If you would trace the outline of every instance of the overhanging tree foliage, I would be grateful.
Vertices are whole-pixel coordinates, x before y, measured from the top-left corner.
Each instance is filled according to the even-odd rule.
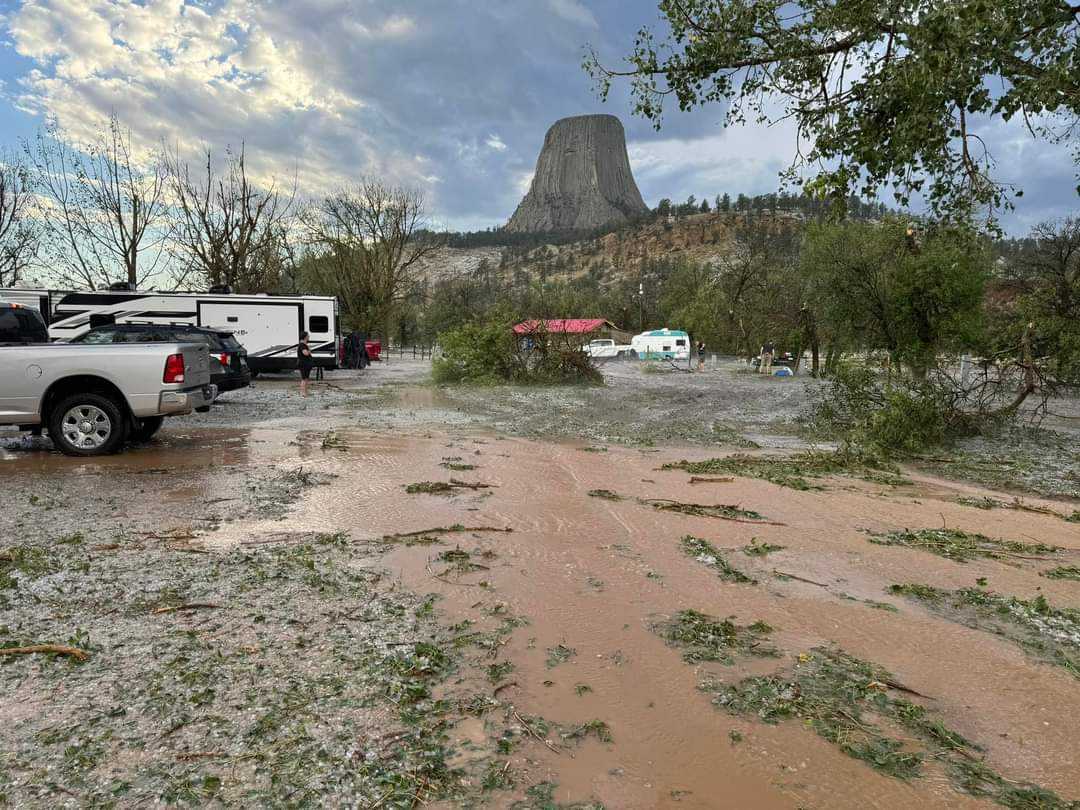
[[[683,111],[711,102],[728,102],[727,123],[790,117],[797,122],[801,145],[793,168],[815,163],[822,171],[809,185],[841,206],[853,191],[869,196],[891,186],[898,202],[906,205],[913,193],[924,193],[936,214],[951,218],[965,217],[982,205],[992,214],[1020,192],[993,179],[994,158],[978,129],[1020,115],[1033,137],[1053,141],[1071,139],[1080,120],[1080,6],[1065,0],[766,0],[661,0],[659,7],[672,33],[669,41],[660,42],[648,27],[640,30],[626,71],[606,68],[592,52],[584,63],[605,99],[615,78],[630,77],[636,112],[660,126],[665,98],[673,96]]]

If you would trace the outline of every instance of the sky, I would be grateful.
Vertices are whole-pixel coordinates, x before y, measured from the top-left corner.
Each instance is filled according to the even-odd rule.
[[[643,196],[652,207],[663,197],[679,199],[774,192],[796,149],[791,124],[723,129],[724,109],[716,104],[688,113],[667,109],[662,130],[632,115],[626,86],[619,86],[603,104],[581,66],[585,46],[593,46],[607,65],[618,65],[641,25],[660,22],[655,0],[22,0],[0,0],[0,146],[16,147],[47,121],[55,121],[75,144],[92,139],[114,111],[137,144],[149,149],[164,142],[187,151],[245,145],[249,167],[310,197],[334,191],[365,175],[423,189],[434,226],[461,231],[505,224],[527,189],[546,130],[560,117],[600,112],[618,115],[626,126],[631,164]],[[1034,223],[1079,209],[1073,160],[1068,148],[1034,141],[1017,122],[990,126],[984,134],[999,158],[999,178],[1021,183],[1026,194],[1003,222],[1008,232],[1021,236]]]

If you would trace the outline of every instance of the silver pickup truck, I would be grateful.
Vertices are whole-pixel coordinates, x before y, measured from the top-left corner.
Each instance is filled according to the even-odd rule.
[[[145,441],[161,426],[164,417],[208,409],[217,393],[210,381],[208,345],[191,343],[127,344],[96,345],[49,343],[39,314],[30,309],[0,302],[0,425],[14,425],[25,430],[47,429],[55,447],[67,455],[90,456],[116,452],[126,440]]]

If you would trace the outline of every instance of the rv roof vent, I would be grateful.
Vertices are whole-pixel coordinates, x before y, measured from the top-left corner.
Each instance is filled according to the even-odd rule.
[[[133,292],[136,290],[136,286],[133,282],[114,282],[109,285],[109,291],[124,291]]]
[[[209,288],[209,294],[232,294],[232,289],[230,285],[225,284],[223,285],[214,285]]]

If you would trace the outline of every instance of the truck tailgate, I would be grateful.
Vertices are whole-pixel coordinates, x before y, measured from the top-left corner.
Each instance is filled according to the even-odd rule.
[[[209,350],[207,344],[182,344],[182,353],[184,358],[185,372],[184,388],[193,388],[206,385],[210,383]]]

